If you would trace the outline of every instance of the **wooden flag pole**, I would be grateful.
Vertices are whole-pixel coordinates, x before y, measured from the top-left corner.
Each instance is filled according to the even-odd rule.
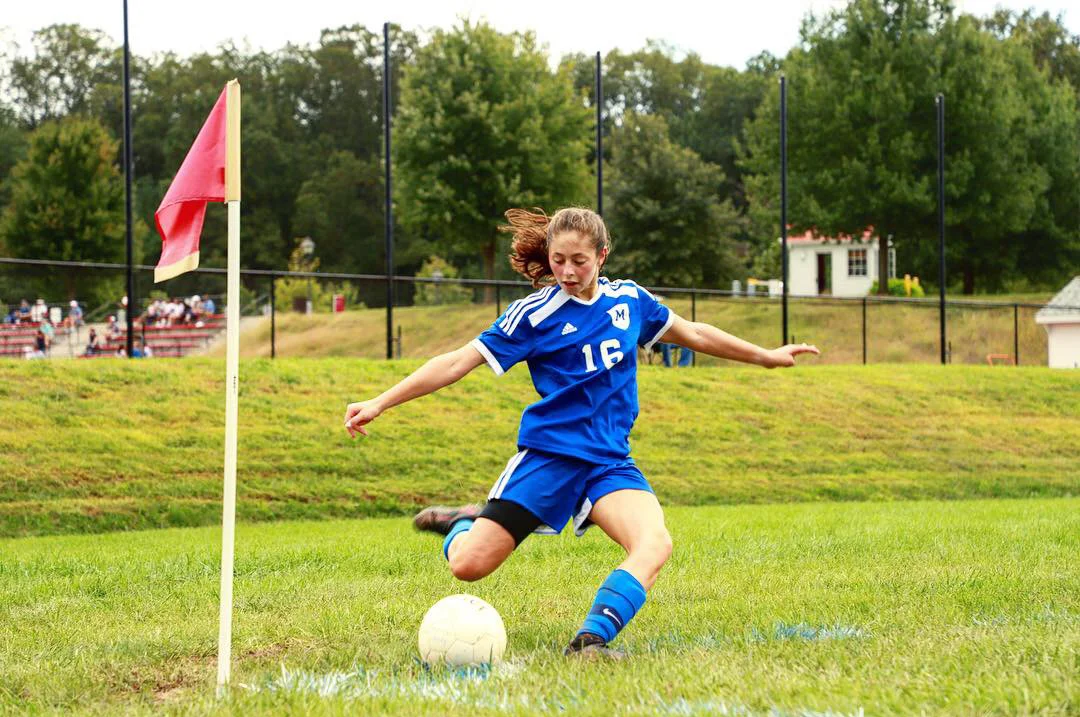
[[[232,592],[233,584],[237,445],[240,276],[239,268],[240,260],[239,226],[240,216],[240,87],[236,80],[231,80],[227,88],[226,176],[225,198],[228,211],[226,338],[226,415],[223,510],[218,665],[217,684],[220,695],[230,680],[231,654]]]

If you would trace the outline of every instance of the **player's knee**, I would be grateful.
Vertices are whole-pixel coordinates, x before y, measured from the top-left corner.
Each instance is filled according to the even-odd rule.
[[[673,546],[672,540],[670,534],[665,527],[661,527],[649,532],[640,543],[640,551],[649,557],[657,566],[661,566],[665,564],[672,554]]]
[[[449,563],[451,571],[455,578],[467,582],[471,582],[479,580],[492,572],[493,568],[485,561],[472,554],[465,551],[461,551],[451,556]]]

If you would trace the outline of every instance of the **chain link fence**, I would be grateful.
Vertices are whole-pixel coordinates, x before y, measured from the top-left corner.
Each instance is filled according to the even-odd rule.
[[[386,309],[386,276],[374,275],[242,270],[241,354],[245,357],[343,356],[385,358],[389,348],[394,357],[424,358],[458,347],[488,327],[512,301],[534,291],[527,282],[394,276],[394,305],[390,317]],[[789,341],[814,343],[822,349],[820,363],[940,363],[939,304],[937,300],[870,296],[865,297],[789,296]],[[11,320],[24,301],[32,308],[42,299],[50,318],[64,323],[71,313],[70,297],[74,295],[82,312],[82,323],[54,338],[49,357],[68,358],[84,355],[88,329],[107,330],[111,316],[124,328],[126,307],[123,303],[124,265],[116,264],[0,259],[0,295],[7,333],[16,329]],[[961,364],[1047,365],[1047,333],[1034,319],[1042,303],[947,300],[947,362]],[[769,347],[779,345],[783,306],[780,297],[701,288],[648,287],[682,317],[711,324],[753,343]],[[212,299],[217,313],[224,313],[225,269],[202,268],[162,286],[153,284],[151,266],[139,265],[135,272],[134,318],[142,317],[155,298]],[[195,341],[186,354],[224,355],[223,322]],[[154,321],[136,321],[136,337],[153,346]],[[724,364],[724,360],[698,354],[692,363],[699,366]],[[645,363],[659,363],[659,355],[642,356]]]

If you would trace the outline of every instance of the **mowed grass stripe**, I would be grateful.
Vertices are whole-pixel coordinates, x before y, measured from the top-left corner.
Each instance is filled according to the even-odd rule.
[[[633,655],[626,664],[583,665],[565,662],[558,651],[581,621],[597,586],[621,558],[619,549],[594,531],[584,538],[531,538],[493,577],[466,586],[450,578],[435,537],[413,532],[406,519],[241,524],[237,538],[234,681],[240,688],[225,703],[214,703],[219,530],[207,528],[2,540],[0,568],[0,711],[158,712],[464,714],[644,714],[747,710],[740,714],[820,712],[882,714],[1074,714],[1080,702],[1080,499],[1052,499],[679,507],[667,509],[676,550],[648,602],[619,642]],[[446,595],[467,590],[499,608],[508,628],[510,668],[483,681],[439,673],[428,674],[415,661],[415,632],[426,607]],[[319,679],[345,674],[329,697],[286,687],[282,674]]]
[[[631,439],[635,458],[665,503],[677,504],[1077,495],[1080,491],[1080,382],[1073,372],[1021,368],[904,366],[818,367],[810,361],[794,370],[724,369],[669,370],[646,366],[638,373],[641,413]],[[224,409],[222,361],[188,358],[182,361],[0,362],[0,535],[14,536],[215,524],[220,520]],[[341,426],[346,402],[372,397],[418,366],[418,361],[299,359],[243,361],[241,368],[238,510],[241,521],[373,516],[405,513],[430,502],[474,500],[484,495],[514,452],[520,411],[536,398],[525,369],[519,366],[500,380],[482,368],[444,391],[397,408],[373,423],[370,438],[350,441]]]

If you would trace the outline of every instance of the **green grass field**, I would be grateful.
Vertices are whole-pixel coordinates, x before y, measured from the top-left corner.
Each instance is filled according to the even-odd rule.
[[[594,530],[583,539],[531,537],[495,576],[464,587],[499,608],[509,634],[508,662],[484,678],[424,669],[416,662],[415,634],[426,606],[464,586],[450,577],[433,536],[414,533],[405,518],[239,526],[238,534],[233,676],[235,688],[225,702],[214,702],[219,531],[209,528],[0,540],[0,604],[5,638],[0,649],[0,711],[162,712],[196,714],[587,714],[1077,714],[1080,694],[1080,499],[1050,499],[698,507],[667,510],[676,550],[642,612],[619,640],[632,656],[618,665],[569,663],[558,652],[582,620],[597,585],[620,559],[619,550]]]
[[[482,498],[513,451],[517,418],[534,395],[525,370],[498,379],[482,369],[446,391],[396,409],[373,423],[371,438],[350,442],[340,425],[346,401],[369,397],[420,364],[340,359],[242,361],[233,686],[226,699],[215,699],[224,367],[220,359],[0,364],[0,713],[347,714],[647,714],[810,715],[901,714],[1078,714],[1080,705],[1080,385],[1074,372],[1032,368],[804,365],[795,370],[642,367],[639,376],[642,412],[632,438],[635,456],[665,505],[676,551],[640,616],[620,639],[632,658],[620,664],[567,663],[560,650],[581,622],[598,584],[621,559],[620,550],[594,530],[583,539],[531,537],[503,568],[482,582],[466,585],[451,578],[434,537],[415,533],[403,516],[424,503]],[[487,675],[429,671],[416,661],[415,632],[428,605],[462,590],[489,600],[504,616],[510,644],[507,662]]]

